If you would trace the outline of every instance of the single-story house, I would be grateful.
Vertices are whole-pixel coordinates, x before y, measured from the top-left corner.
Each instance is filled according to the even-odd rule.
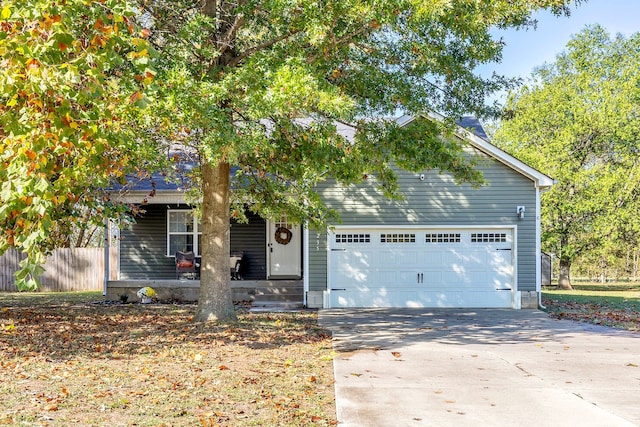
[[[317,189],[325,203],[340,213],[342,223],[320,232],[282,220],[275,222],[251,215],[247,224],[231,223],[231,250],[243,252],[242,280],[232,280],[236,299],[255,298],[271,289],[273,295],[290,294],[284,298],[310,308],[369,307],[476,307],[537,308],[541,287],[540,194],[554,184],[552,179],[492,145],[476,119],[465,118],[457,132],[468,155],[479,159],[478,165],[488,184],[477,189],[467,184],[457,185],[449,174],[431,170],[418,173],[399,171],[399,185],[406,198],[401,201],[387,199],[377,189],[373,178],[361,184],[344,187],[330,180]],[[106,284],[106,296],[112,299],[146,285],[165,290],[165,296],[196,300],[199,281],[175,276],[175,254],[177,250],[199,251],[199,232],[193,209],[185,203],[184,191],[180,187],[156,183],[153,197],[147,197],[145,212],[131,227],[121,230],[119,240],[119,278]],[[141,184],[125,196],[131,201],[140,201],[152,189]],[[398,118],[400,125],[408,125],[414,118]]]

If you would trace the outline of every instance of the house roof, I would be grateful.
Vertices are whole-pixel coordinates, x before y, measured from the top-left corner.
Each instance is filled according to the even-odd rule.
[[[456,122],[458,126],[462,127],[462,128],[467,130],[479,137],[484,139],[489,140],[489,138],[481,124],[477,118],[472,116],[464,116]]]

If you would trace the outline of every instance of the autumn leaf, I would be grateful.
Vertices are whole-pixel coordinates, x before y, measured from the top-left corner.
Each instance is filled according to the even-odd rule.
[[[10,7],[7,4],[2,10],[0,13],[0,17],[3,19],[7,19],[11,17],[12,12]]]
[[[48,404],[43,408],[47,411],[58,411],[59,408],[57,403],[51,403],[49,404]]]
[[[401,357],[401,353],[399,352],[393,351],[395,352],[391,352],[391,353],[395,358],[399,358]]]
[[[38,154],[31,150],[26,150],[25,153],[26,156],[32,161],[36,159],[37,155]]]
[[[134,103],[142,99],[143,96],[141,92],[140,91],[136,91],[130,95],[129,99],[131,103]]]

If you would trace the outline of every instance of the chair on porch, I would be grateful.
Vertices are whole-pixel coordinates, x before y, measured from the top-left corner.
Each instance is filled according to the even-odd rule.
[[[244,265],[244,251],[232,251],[230,254],[230,274],[232,280],[243,280],[241,275]]]
[[[194,252],[190,251],[187,252],[177,251],[175,256],[176,270],[176,279],[179,279],[183,273],[188,273],[192,279],[196,279],[196,260]]]

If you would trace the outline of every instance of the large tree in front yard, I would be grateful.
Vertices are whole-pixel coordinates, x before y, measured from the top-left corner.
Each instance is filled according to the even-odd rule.
[[[510,85],[511,81],[497,76],[485,80],[472,72],[478,65],[500,59],[502,43],[490,37],[491,27],[529,26],[532,11],[547,7],[558,13],[566,12],[567,0],[500,0],[443,2],[339,0],[203,0],[139,1],[133,12],[143,31],[135,29],[130,9],[125,15],[116,0],[52,2],[43,0],[17,2],[3,2],[0,42],[1,60],[12,67],[1,75],[2,161],[11,173],[3,173],[0,215],[3,234],[0,251],[12,245],[25,251],[47,242],[47,225],[65,206],[74,210],[92,191],[86,190],[124,173],[130,164],[144,165],[143,158],[164,152],[157,147],[167,144],[173,160],[193,155],[202,167],[193,175],[194,200],[202,201],[202,265],[198,320],[226,320],[234,317],[228,273],[229,215],[243,217],[245,206],[269,219],[286,214],[288,219],[322,227],[331,216],[313,190],[320,181],[332,177],[343,183],[354,183],[374,175],[387,195],[397,195],[396,177],[389,165],[395,164],[408,170],[438,169],[452,173],[458,181],[478,182],[481,178],[453,140],[439,137],[461,114],[492,112],[483,106],[486,95]],[[400,129],[394,120],[383,119],[399,112],[416,115],[432,109],[451,119],[450,123],[421,122]],[[144,87],[156,72],[157,87],[149,109],[133,118],[126,107],[144,102]],[[148,60],[144,42],[147,36],[159,54],[151,69],[143,70]],[[344,125],[353,130],[353,138],[346,138],[337,130]],[[35,171],[36,180],[18,180],[21,171],[27,177]],[[18,184],[6,184],[16,176]]]
[[[434,168],[452,173],[458,181],[480,182],[481,177],[463,157],[460,147],[449,138],[440,138],[447,125],[425,121],[403,129],[387,118],[399,112],[416,115],[433,109],[453,119],[469,112],[485,114],[491,109],[483,106],[486,94],[511,83],[499,77],[484,80],[471,71],[480,64],[499,59],[502,45],[488,34],[492,26],[528,26],[531,12],[540,7],[551,7],[560,14],[566,2],[557,0],[529,1],[430,2],[341,0],[314,1],[302,0],[201,1],[147,2],[150,38],[161,55],[157,65],[159,92],[148,116],[142,122],[150,139],[172,142],[171,150],[179,147],[185,152],[175,157],[196,156],[201,167],[193,178],[197,189],[194,200],[202,200],[202,268],[197,320],[222,320],[234,317],[228,275],[229,215],[243,217],[245,206],[267,218],[276,219],[285,213],[289,221],[308,221],[311,226],[322,227],[331,216],[313,189],[321,181],[331,177],[343,183],[355,183],[374,175],[387,195],[397,195],[396,177],[390,168],[391,163],[412,171]],[[350,140],[337,130],[346,125],[355,132]]]
[[[505,149],[557,180],[557,184],[542,197],[542,236],[544,249],[557,255],[560,263],[559,286],[570,289],[570,267],[578,257],[604,250],[611,252],[613,246],[621,247],[625,240],[636,245],[638,225],[638,197],[640,190],[640,160],[638,142],[640,138],[640,32],[628,38],[619,35],[612,38],[599,26],[585,28],[570,41],[565,52],[558,55],[554,63],[545,65],[536,70],[530,83],[512,95],[504,118],[494,140]]]

